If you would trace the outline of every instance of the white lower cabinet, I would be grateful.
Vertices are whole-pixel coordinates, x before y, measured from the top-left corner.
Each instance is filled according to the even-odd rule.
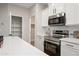
[[[70,43],[61,41],[61,56],[79,56],[79,45],[77,44]]]
[[[37,36],[36,43],[35,42],[36,47],[42,51],[44,51],[44,36]]]

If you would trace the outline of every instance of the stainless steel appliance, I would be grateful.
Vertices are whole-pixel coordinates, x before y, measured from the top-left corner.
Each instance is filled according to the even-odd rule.
[[[69,36],[69,31],[67,30],[53,30],[53,31],[52,35],[54,36],[47,36],[45,37],[44,46],[44,52],[51,56],[60,56],[60,40],[58,39],[64,38]]]
[[[48,39],[47,38],[44,42],[44,52],[49,55],[52,56],[59,56],[60,54],[60,44],[58,42]]]
[[[66,22],[66,14],[64,13],[60,13],[49,17],[48,24],[48,25],[53,26],[64,26]]]
[[[0,49],[2,47],[3,41],[3,36],[0,36]]]
[[[69,37],[69,31],[67,30],[53,30],[53,34],[52,32],[53,38],[59,38],[57,39]]]

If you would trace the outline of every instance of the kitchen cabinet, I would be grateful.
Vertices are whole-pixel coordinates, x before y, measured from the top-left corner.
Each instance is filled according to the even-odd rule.
[[[44,51],[44,36],[39,36],[38,34],[36,41],[35,46],[36,44],[36,47],[42,51]]]
[[[55,8],[54,3],[53,4],[49,4],[49,16],[53,15],[55,12],[56,14],[56,12]]]
[[[49,12],[48,8],[47,8],[43,10],[42,13],[42,26],[48,26],[48,24]]]
[[[79,4],[71,3],[73,4],[67,3],[52,3],[50,4],[49,5],[49,16],[51,16],[58,13],[65,12],[66,14],[66,25],[74,25],[79,24],[79,15],[78,17],[79,13]]]
[[[62,3],[56,3],[56,5],[55,3],[56,13],[66,12],[65,11],[64,4]]]
[[[79,56],[79,44],[70,43],[63,41],[61,41],[61,56]]]
[[[65,12],[64,3],[52,3],[50,4],[49,5],[49,16],[53,15],[58,13]]]
[[[68,3],[66,4],[65,5],[66,17],[66,25],[72,25],[79,24],[79,15],[78,17],[79,13],[79,4],[76,4],[72,3],[73,4]]]

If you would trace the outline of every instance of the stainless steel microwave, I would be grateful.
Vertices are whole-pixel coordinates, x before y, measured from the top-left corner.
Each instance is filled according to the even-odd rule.
[[[66,14],[64,13],[60,13],[52,16],[49,16],[48,23],[48,25],[53,26],[64,26],[66,22]]]

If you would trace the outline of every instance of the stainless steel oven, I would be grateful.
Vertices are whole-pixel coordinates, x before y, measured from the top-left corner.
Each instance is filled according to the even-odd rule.
[[[53,26],[64,26],[66,22],[66,16],[65,18],[66,14],[64,13],[60,13],[52,16],[49,16],[48,25]]]
[[[44,43],[44,52],[49,55],[52,56],[60,56],[60,44],[58,43],[53,41],[45,40]]]
[[[58,39],[69,37],[69,31],[67,30],[53,30],[52,36],[48,36],[44,37],[45,41],[44,42],[44,52],[47,54],[51,56],[60,56],[60,40]]]
[[[0,36],[0,49],[2,47],[3,41],[3,36]]]

